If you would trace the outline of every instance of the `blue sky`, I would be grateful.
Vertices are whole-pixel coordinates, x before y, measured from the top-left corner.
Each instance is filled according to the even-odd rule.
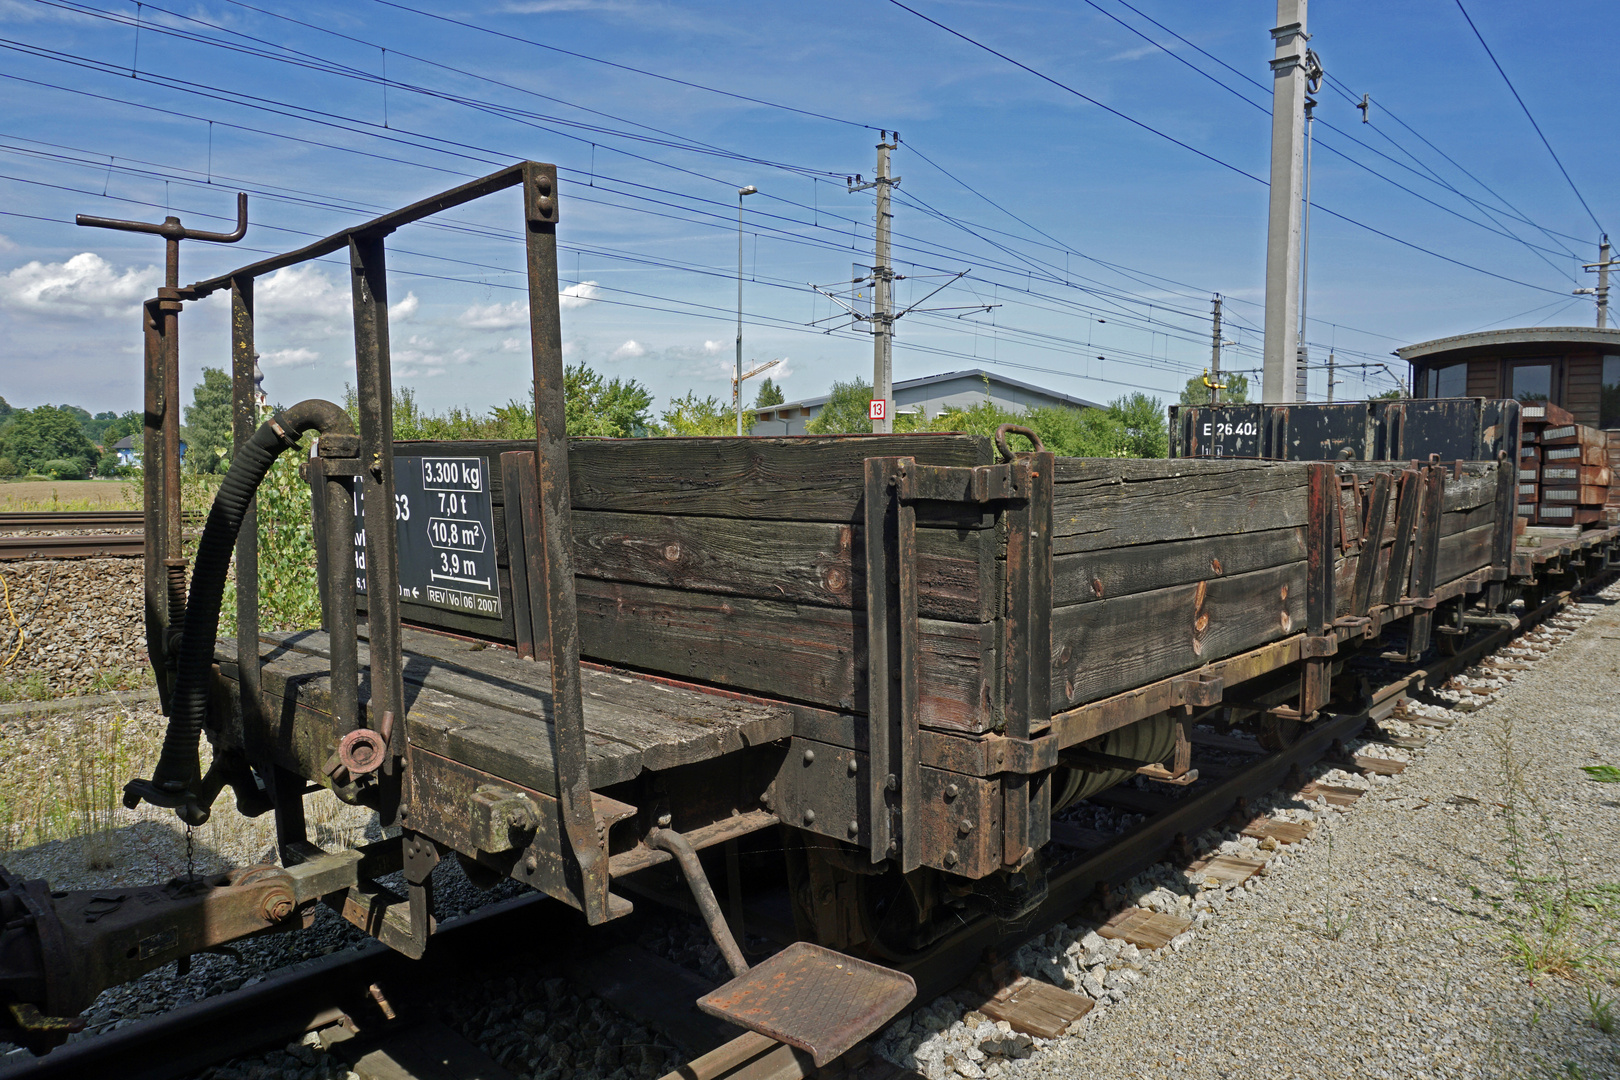
[[[725,397],[734,349],[737,186],[759,186],[743,207],[745,359],[774,359],[789,399],[824,393],[834,379],[871,376],[871,344],[808,285],[836,286],[871,258],[873,198],[846,192],[844,176],[873,173],[878,129],[898,129],[895,257],[902,303],[969,272],[898,327],[896,379],[980,366],[1097,401],[1140,389],[1167,399],[1208,364],[1210,294],[1227,297],[1227,368],[1259,368],[1267,188],[1268,131],[1271,4],[1150,0],[1041,3],[913,2],[913,8],[1184,144],[1143,129],[886,3],[751,4],[641,0],[283,3],[0,0],[0,393],[17,406],[69,400],[97,410],[139,406],[139,302],[159,284],[162,247],[154,238],[74,228],[74,213],[161,219],[169,207],[191,227],[228,229],[237,189],[250,191],[250,233],[236,248],[183,245],[183,283],[236,267],[527,157],[559,164],[566,355],[650,386],[660,403],[688,391]],[[1373,365],[1400,344],[1497,325],[1590,325],[1593,303],[1569,291],[1590,284],[1598,231],[1451,0],[1416,3],[1317,1],[1309,25],[1329,78],[1318,110],[1309,294],[1313,359]],[[430,407],[491,406],[528,390],[517,196],[507,193],[399,232],[389,240],[395,376]],[[1615,4],[1528,5],[1469,0],[1467,7],[1601,224],[1620,219],[1612,181],[1620,139],[1598,74],[1620,23]],[[327,260],[260,281],[259,345],[272,401],[337,395],[354,376],[345,267]],[[182,315],[184,378],[229,358],[223,296]],[[1383,371],[1350,367],[1341,396],[1389,388]],[[1370,125],[1351,104],[1371,94]]]

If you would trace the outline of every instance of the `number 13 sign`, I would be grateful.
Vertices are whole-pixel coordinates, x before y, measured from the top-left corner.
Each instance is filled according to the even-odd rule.
[[[886,399],[869,399],[869,419],[875,421],[886,419]]]

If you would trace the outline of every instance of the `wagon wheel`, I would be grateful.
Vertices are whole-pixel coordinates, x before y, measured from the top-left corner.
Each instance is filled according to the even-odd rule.
[[[915,893],[905,876],[895,870],[879,875],[862,877],[857,880],[858,916],[867,940],[867,947],[878,957],[892,963],[904,962],[928,953],[931,942],[925,940],[932,936],[924,931],[925,944],[918,945],[915,941],[917,931],[931,921],[920,914]]]
[[[1148,765],[1164,762],[1174,751],[1180,721],[1173,713],[1163,712],[1115,730],[1081,745],[1081,750],[1091,750]],[[1076,769],[1065,769],[1056,774],[1058,779],[1052,802],[1053,813],[1127,780],[1135,775],[1135,770],[1120,768],[1087,772]]]
[[[1270,751],[1279,751],[1286,750],[1297,742],[1304,728],[1302,721],[1279,717],[1263,712],[1259,718],[1256,736],[1260,746]]]

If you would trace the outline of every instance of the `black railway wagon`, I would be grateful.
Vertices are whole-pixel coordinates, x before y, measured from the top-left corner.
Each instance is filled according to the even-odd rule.
[[[1170,456],[1188,458],[1220,457],[1278,460],[1430,461],[1477,460],[1519,459],[1522,403],[1512,399],[1451,398],[1447,399],[1376,399],[1370,401],[1276,405],[1255,403],[1173,406],[1170,410]]]
[[[0,877],[0,996],[16,1037],[47,1046],[103,987],[236,937],[299,924],[322,901],[399,951],[419,957],[434,931],[431,870],[453,856],[476,883],[516,879],[606,924],[660,891],[646,872],[673,861],[737,978],[702,1001],[706,1010],[828,1060],[883,1024],[914,992],[908,975],[846,956],[904,957],[970,918],[1016,919],[1041,901],[1053,813],[1135,775],[1173,783],[1189,779],[1191,723],[1218,708],[1280,747],[1332,710],[1364,708],[1366,691],[1347,663],[1364,650],[1413,658],[1466,630],[1465,619],[1581,571],[1512,549],[1514,473],[1496,460],[1413,461],[1058,458],[1013,429],[991,440],[965,435],[599,440],[564,437],[554,170],[531,161],[292,252],[162,296],[147,306],[147,446],[147,641],[170,721],[162,762],[125,791],[199,823],[226,786],[246,812],[275,814],[281,862],[178,888],[143,890],[140,903],[107,908],[103,896]],[[529,262],[537,440],[507,443],[396,443],[392,437],[383,238],[402,224],[507,187],[521,187]],[[359,425],[330,402],[305,401],[260,424],[252,406],[255,277],[345,248],[354,267]],[[180,545],[174,400],[176,307],[229,288],[238,451],[187,578]],[[260,632],[253,490],[275,457],[311,428],[322,435],[306,467],[316,511],[323,626],[298,633]],[[715,900],[701,852],[763,833],[785,872],[801,941],[749,969]],[[377,811],[391,838],[349,852],[311,844],[302,804],[315,785]],[[855,972],[857,1011],[835,1017],[770,986],[826,988]],[[239,636],[216,638],[217,614],[234,546]],[[1583,539],[1606,560],[1614,529]],[[403,868],[403,896],[378,881]]]

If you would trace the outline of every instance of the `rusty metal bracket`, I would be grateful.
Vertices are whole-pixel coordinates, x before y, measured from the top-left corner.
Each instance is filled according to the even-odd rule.
[[[1008,464],[970,467],[919,465],[913,461],[900,485],[900,498],[904,501],[942,501],[980,504],[1027,498],[1027,489],[1020,489],[1018,473]]]
[[[1172,681],[1172,687],[1185,706],[1196,707],[1210,707],[1220,703],[1224,695],[1224,677],[1205,672],[1199,672],[1190,675],[1177,678]]]
[[[1059,764],[1060,748],[1056,738],[1049,734],[1028,740],[996,735],[984,740],[987,763],[990,767],[990,775],[1001,773],[1032,775],[1050,770]]]
[[[1338,651],[1339,639],[1336,634],[1330,633],[1321,635],[1306,635],[1300,642],[1301,658],[1322,658],[1336,655]]]
[[[904,872],[921,866],[919,721],[920,637],[917,611],[918,589],[915,507],[901,495],[915,474],[916,464],[911,458],[868,458],[865,463],[865,525],[868,656],[867,689],[869,722],[868,751],[871,763],[867,785],[871,823],[871,859],[874,863],[896,856]]]
[[[1338,519],[1339,547],[1342,555],[1348,555],[1355,545],[1351,540],[1346,525],[1346,513],[1344,503],[1344,491],[1348,489],[1354,491],[1354,502],[1358,510],[1362,505],[1362,490],[1359,478],[1353,475],[1339,478]]]

